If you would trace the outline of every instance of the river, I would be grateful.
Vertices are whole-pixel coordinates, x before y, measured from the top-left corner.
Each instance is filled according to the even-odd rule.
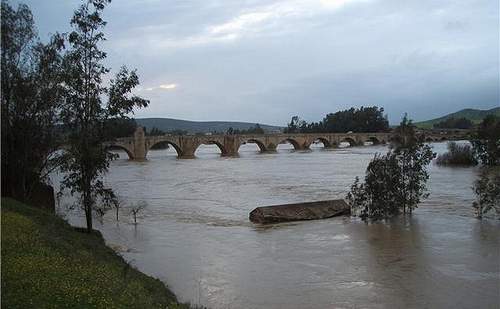
[[[112,210],[97,225],[109,246],[121,249],[121,254],[137,268],[164,281],[182,301],[214,308],[498,308],[500,304],[500,221],[492,219],[475,220],[471,206],[473,198],[471,187],[478,172],[477,168],[457,168],[430,166],[429,196],[410,217],[401,217],[385,222],[366,224],[357,218],[339,217],[325,220],[285,223],[266,226],[252,225],[247,218],[254,207],[285,203],[344,198],[355,176],[363,176],[366,166],[376,152],[386,152],[385,146],[371,146],[326,150],[317,145],[309,152],[297,152],[282,144],[276,154],[259,154],[255,144],[241,146],[239,158],[221,158],[215,145],[199,147],[194,160],[177,160],[173,150],[150,151],[147,162],[128,161],[122,152],[120,159],[113,162],[105,180],[128,205],[142,200],[148,203],[137,225],[133,225],[127,209],[122,209],[120,223],[116,222]],[[73,225],[83,224],[81,215],[70,212],[65,216]],[[439,153],[445,151],[446,143],[434,143],[434,150]],[[64,197],[58,210],[62,214],[67,212]]]

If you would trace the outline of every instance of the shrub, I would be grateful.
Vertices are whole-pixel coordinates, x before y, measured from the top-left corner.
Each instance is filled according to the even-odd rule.
[[[476,215],[478,218],[482,218],[483,215],[492,211],[495,211],[497,218],[500,218],[500,169],[496,168],[491,169],[483,168],[478,178],[474,184],[473,189],[476,195],[476,200],[473,204],[473,208],[475,209]]]
[[[447,145],[448,151],[438,156],[436,160],[436,164],[441,165],[460,165],[464,166],[477,165],[478,163],[474,155],[473,149],[470,145],[466,144],[458,144],[455,142],[449,142]]]
[[[346,197],[354,212],[359,212],[362,218],[382,219],[407,212],[411,213],[417,206],[421,199],[427,197],[425,182],[430,178],[426,167],[435,156],[429,145],[424,144],[421,137],[417,136],[413,124],[405,117],[399,127],[395,129],[395,135],[392,142],[390,151],[384,156],[377,154],[369,164],[366,170],[365,183],[360,184],[357,177]]]

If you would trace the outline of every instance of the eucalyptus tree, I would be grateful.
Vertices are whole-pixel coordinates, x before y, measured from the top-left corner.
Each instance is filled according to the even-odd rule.
[[[353,209],[360,212],[360,217],[377,219],[386,218],[402,213],[411,213],[418,205],[422,198],[427,198],[426,183],[429,178],[427,167],[435,156],[430,146],[423,142],[423,138],[417,135],[414,125],[405,116],[400,125],[395,129],[390,150],[385,156],[377,154],[367,167],[364,183],[360,183],[359,178],[356,179],[347,196],[347,200]]]
[[[106,53],[100,49],[100,44],[106,39],[102,31],[106,24],[102,17],[102,12],[111,0],[87,0],[75,11],[71,21],[72,31],[68,36],[69,47],[64,60],[66,99],[61,112],[61,118],[68,132],[67,139],[68,148],[63,161],[62,170],[65,174],[61,187],[78,196],[78,201],[85,212],[87,231],[92,231],[93,214],[103,215],[105,211],[118,203],[117,198],[111,188],[106,187],[102,177],[108,170],[110,162],[117,157],[105,150],[103,143],[108,137],[104,128],[111,119],[124,118],[133,112],[134,108],[146,107],[150,102],[131,93],[140,82],[135,70],[130,71],[126,67],[122,67],[106,88],[102,79],[111,71],[103,63],[106,57]]]
[[[492,168],[485,168],[481,169],[480,173],[476,181],[474,182],[473,189],[476,196],[476,201],[473,202],[473,207],[475,210],[477,218],[482,218],[484,214],[486,214],[489,212],[495,212],[498,219],[500,219],[500,167],[494,167]]]
[[[2,195],[10,196],[22,200],[30,200],[33,192],[41,183],[45,181],[53,163],[50,155],[57,146],[56,129],[58,113],[64,92],[61,85],[62,79],[62,50],[64,41],[61,35],[55,34],[46,45],[39,41],[32,13],[27,5],[19,4],[16,10],[6,1],[1,1],[1,113],[1,145]]]

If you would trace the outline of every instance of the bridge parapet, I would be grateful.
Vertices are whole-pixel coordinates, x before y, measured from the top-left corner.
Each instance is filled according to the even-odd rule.
[[[308,150],[311,144],[317,141],[321,141],[326,148],[338,147],[343,142],[347,142],[353,146],[360,146],[368,142],[375,144],[384,144],[389,142],[391,138],[391,133],[326,133],[256,134],[228,135],[216,134],[218,135],[172,135],[168,134],[157,136],[145,136],[144,131],[142,127],[138,127],[136,131],[132,137],[119,138],[111,142],[104,143],[109,147],[117,147],[125,150],[131,159],[136,160],[145,160],[148,152],[152,147],[160,143],[167,143],[177,151],[178,157],[183,159],[194,158],[196,150],[201,144],[208,144],[217,145],[221,152],[221,156],[237,157],[240,146],[246,143],[253,143],[257,144],[261,152],[275,152],[279,144],[287,142],[293,145],[296,150]],[[429,135],[425,137],[430,141],[442,141],[443,135]],[[446,135],[446,139],[463,139],[464,134],[455,134],[453,135]]]

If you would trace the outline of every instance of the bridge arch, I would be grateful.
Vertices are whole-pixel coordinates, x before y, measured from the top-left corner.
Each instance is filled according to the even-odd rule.
[[[356,141],[352,138],[348,137],[346,137],[342,139],[341,142],[345,142],[349,143],[350,146],[348,147],[353,147],[357,145]]]
[[[372,142],[374,146],[375,145],[378,145],[382,143],[377,137],[373,136],[369,137],[368,138],[366,141],[367,142]]]
[[[109,152],[113,150],[121,150],[125,151],[128,156],[129,161],[130,160],[134,160],[134,156],[132,152],[126,147],[121,145],[115,144],[109,144],[111,145],[107,145],[104,147],[107,152]]]
[[[204,141],[195,146],[194,153],[196,153],[197,149],[202,145],[216,145],[220,151],[221,152],[221,156],[223,156],[227,155],[227,151],[222,143],[219,142],[215,140],[207,140],[209,141]]]
[[[327,138],[320,136],[316,136],[318,137],[313,137],[313,143],[317,142],[315,141],[319,141],[324,144],[324,148],[330,148],[335,144],[330,142]]]
[[[146,157],[147,155],[147,154],[151,149],[155,148],[160,145],[165,144],[169,145],[167,146],[172,146],[172,148],[174,148],[176,152],[178,157],[179,157],[182,155],[182,151],[180,147],[175,143],[169,140],[161,140],[153,142],[149,145],[148,146],[146,153]]]
[[[248,143],[252,143],[257,145],[261,153],[262,152],[266,152],[267,150],[267,148],[263,142],[257,139],[251,138],[252,139],[245,140],[242,142],[238,148],[242,146],[241,145]]]
[[[278,145],[280,144],[287,143],[292,144],[295,150],[300,150],[301,148],[301,147],[298,141],[293,138],[286,138],[279,142]]]

